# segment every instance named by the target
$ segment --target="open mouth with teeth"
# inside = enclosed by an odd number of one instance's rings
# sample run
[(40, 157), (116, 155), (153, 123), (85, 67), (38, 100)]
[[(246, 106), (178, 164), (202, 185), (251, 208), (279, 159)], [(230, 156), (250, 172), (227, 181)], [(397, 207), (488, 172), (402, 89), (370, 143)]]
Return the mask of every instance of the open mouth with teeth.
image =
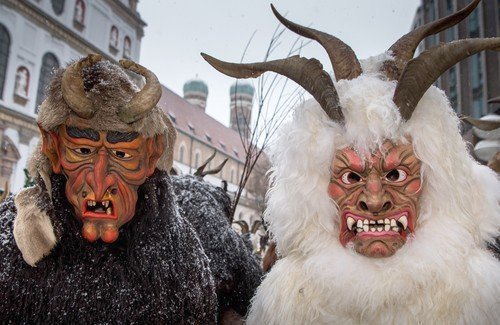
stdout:
[(114, 208), (113, 201), (109, 200), (100, 201), (90, 200), (85, 200), (83, 206), (83, 218), (90, 218), (113, 219), (118, 219)]
[(373, 217), (366, 217), (348, 212), (344, 214), (342, 229), (343, 236), (341, 236), (344, 245), (355, 238), (378, 237), (382, 237), (386, 236), (390, 237), (397, 236), (401, 236), (404, 240), (409, 233), (413, 232), (413, 224), (408, 212), (404, 211), (384, 218), (380, 217), (376, 219)]

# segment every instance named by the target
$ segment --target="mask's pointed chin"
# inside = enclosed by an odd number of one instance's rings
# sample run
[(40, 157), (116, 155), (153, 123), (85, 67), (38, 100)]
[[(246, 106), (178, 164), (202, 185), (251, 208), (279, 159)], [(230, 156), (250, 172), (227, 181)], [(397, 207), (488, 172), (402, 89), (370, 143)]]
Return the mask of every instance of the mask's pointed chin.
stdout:
[(112, 243), (118, 239), (119, 231), (116, 222), (112, 222), (99, 220), (85, 220), (83, 225), (82, 232), (82, 237), (91, 242), (95, 242), (100, 238), (103, 242), (108, 243)]

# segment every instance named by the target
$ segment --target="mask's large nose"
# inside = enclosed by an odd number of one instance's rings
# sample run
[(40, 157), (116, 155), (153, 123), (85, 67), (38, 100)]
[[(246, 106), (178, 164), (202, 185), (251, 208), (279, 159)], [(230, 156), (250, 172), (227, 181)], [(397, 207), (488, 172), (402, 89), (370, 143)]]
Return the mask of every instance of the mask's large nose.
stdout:
[(101, 200), (108, 189), (115, 186), (115, 182), (114, 178), (110, 175), (108, 170), (109, 164), (109, 157), (106, 148), (101, 148), (98, 152), (94, 165), (93, 171), (87, 174), (86, 180), (92, 189), (95, 196), (95, 200)]
[(368, 175), (365, 187), (360, 195), (358, 199), (357, 206), (361, 211), (369, 212), (375, 215), (385, 212), (389, 210), (393, 207), (392, 199), (389, 193), (385, 192), (380, 176), (373, 172)]

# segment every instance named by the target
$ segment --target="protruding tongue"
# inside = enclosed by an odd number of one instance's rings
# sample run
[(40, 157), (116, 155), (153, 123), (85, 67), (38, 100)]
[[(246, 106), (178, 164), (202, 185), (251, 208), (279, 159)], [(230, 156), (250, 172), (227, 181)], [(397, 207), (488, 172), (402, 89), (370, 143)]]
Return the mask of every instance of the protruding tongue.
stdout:
[(114, 223), (104, 222), (101, 220), (85, 220), (82, 230), (82, 235), (86, 240), (90, 242), (94, 242), (98, 239), (101, 238), (103, 242), (108, 243), (113, 243), (118, 238), (119, 234), (118, 229)]

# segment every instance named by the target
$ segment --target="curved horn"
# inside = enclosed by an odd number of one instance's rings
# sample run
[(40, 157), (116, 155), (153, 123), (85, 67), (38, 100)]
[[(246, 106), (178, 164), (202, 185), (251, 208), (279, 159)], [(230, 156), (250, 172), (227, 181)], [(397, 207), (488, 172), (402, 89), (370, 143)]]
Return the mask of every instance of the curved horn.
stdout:
[(240, 64), (225, 62), (214, 58), (204, 53), (201, 53), (204, 59), (216, 69), (222, 73), (237, 78), (255, 78), (268, 71), (272, 71), (285, 76), (291, 79), (308, 91), (318, 102), (330, 118), (339, 122), (343, 121), (343, 115), (340, 106), (337, 92), (329, 75), (323, 69), (322, 65), (318, 60), (302, 58), (297, 55), (284, 59), (258, 63)]
[(223, 162), (213, 169), (202, 172), (201, 177), (203, 177), (210, 174), (216, 174), (221, 171), (223, 167), (224, 167), (228, 160), (228, 158), (225, 158)]
[(233, 221), (233, 223), (235, 223), (239, 225), (242, 229), (241, 230), (242, 234), (250, 233), (249, 232), (250, 230), (248, 225), (246, 221), (242, 220)]
[(476, 7), (481, 0), (473, 0), (470, 4), (455, 13), (419, 27), (403, 36), (390, 47), (389, 50), (394, 55), (394, 61), (385, 61), (382, 70), (387, 77), (393, 80), (397, 80), (404, 68), (407, 62), (412, 59), (415, 51), (419, 44), (425, 37), (436, 34), (457, 24), (468, 16)]
[(215, 157), (216, 153), (215, 149), (211, 156), (198, 168), (194, 174), (194, 176), (202, 177), (205, 175), (202, 175), (204, 171), (204, 170), (209, 163)]
[(361, 66), (353, 50), (346, 44), (339, 39), (326, 33), (294, 23), (288, 20), (279, 13), (271, 3), (272, 11), (278, 20), (285, 26), (292, 31), (304, 37), (315, 40), (323, 46), (329, 56), (337, 81), (343, 79), (353, 79), (357, 77), (362, 73)]
[(154, 73), (142, 66), (130, 60), (122, 59), (119, 62), (122, 67), (132, 71), (145, 77), (146, 83), (142, 89), (137, 93), (133, 97), (118, 113), (120, 119), (126, 123), (132, 123), (142, 118), (150, 112), (156, 105), (160, 99), (162, 94), (162, 88), (157, 78)]
[(495, 38), (479, 39), (467, 39), (456, 41), (446, 44), (441, 44), (422, 53), (416, 58), (409, 61), (398, 82), (393, 99), (399, 109), (403, 119), (408, 120), (412, 115), (414, 110), (421, 98), (427, 90), (435, 81), (443, 73), (458, 62), (480, 51), (488, 49), (498, 51), (500, 51), (500, 37)]
[(63, 99), (74, 112), (81, 118), (88, 119), (92, 117), (95, 113), (91, 101), (86, 97), (82, 75), (82, 69), (89, 67), (102, 59), (101, 55), (97, 54), (91, 54), (86, 57), (78, 61), (67, 67), (62, 77), (61, 87)]
[(460, 117), (463, 120), (475, 127), (481, 130), (486, 131), (491, 131), (500, 128), (500, 121), (498, 120), (486, 120), (476, 119), (465, 115)]

